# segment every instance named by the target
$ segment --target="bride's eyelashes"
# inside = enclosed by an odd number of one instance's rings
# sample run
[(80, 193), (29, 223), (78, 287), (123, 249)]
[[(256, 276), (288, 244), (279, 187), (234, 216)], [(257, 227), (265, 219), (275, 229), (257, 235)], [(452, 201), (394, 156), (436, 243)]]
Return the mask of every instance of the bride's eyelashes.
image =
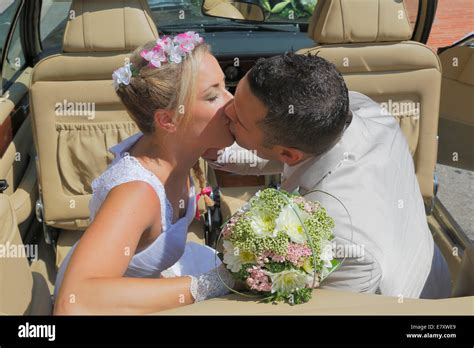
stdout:
[(221, 89), (224, 89), (225, 91), (225, 83), (222, 83), (222, 85), (218, 85), (216, 84), (211, 90), (211, 92), (206, 95), (205, 100), (211, 103), (215, 102), (218, 98), (223, 96), (224, 95)]
[(207, 98), (206, 100), (210, 102), (214, 102), (216, 99), (217, 101), (218, 95), (214, 95), (214, 96)]
[(211, 103), (215, 102), (221, 95), (221, 93), (220, 92), (217, 92), (210, 94), (206, 97), (206, 101), (210, 102)]

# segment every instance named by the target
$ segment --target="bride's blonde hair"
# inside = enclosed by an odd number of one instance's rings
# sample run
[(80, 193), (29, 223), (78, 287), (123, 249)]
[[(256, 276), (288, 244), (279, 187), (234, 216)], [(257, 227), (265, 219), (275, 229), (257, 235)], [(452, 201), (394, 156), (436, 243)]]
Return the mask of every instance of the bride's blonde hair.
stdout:
[(156, 45), (156, 41), (150, 41), (134, 50), (129, 59), (136, 72), (131, 78), (129, 85), (122, 85), (117, 89), (117, 93), (128, 112), (141, 131), (149, 134), (155, 131), (154, 115), (157, 109), (163, 109), (173, 111), (176, 122), (181, 122), (189, 117), (189, 112), (192, 108), (195, 96), (196, 82), (200, 63), (204, 54), (209, 51), (209, 46), (204, 43), (198, 44), (179, 64), (173, 63), (166, 63), (158, 67), (150, 65), (148, 61), (140, 55), (143, 50), (149, 51)]
[[(181, 63), (166, 63), (158, 67), (150, 65), (148, 61), (141, 56), (141, 52), (145, 50), (149, 51), (156, 45), (157, 41), (153, 40), (135, 49), (129, 59), (135, 71), (128, 85), (120, 85), (116, 90), (127, 111), (138, 127), (145, 134), (151, 134), (155, 132), (155, 123), (154, 114), (159, 109), (169, 110), (173, 112), (173, 118), (177, 124), (184, 125), (189, 119), (195, 97), (196, 85), (199, 66), (205, 53), (210, 51), (209, 45), (203, 43), (197, 44), (195, 48), (187, 54)], [(204, 188), (206, 182), (198, 161), (193, 167), (194, 174), (198, 178), (200, 186)]]

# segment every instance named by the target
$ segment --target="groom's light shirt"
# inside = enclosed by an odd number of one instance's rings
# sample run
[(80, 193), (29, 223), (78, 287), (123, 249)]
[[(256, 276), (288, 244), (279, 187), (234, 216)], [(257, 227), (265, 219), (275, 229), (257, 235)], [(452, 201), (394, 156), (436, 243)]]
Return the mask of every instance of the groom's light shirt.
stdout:
[[(293, 167), (276, 162), (259, 159), (257, 166), (235, 163), (214, 166), (225, 170), (243, 174), (269, 174), (282, 173), (282, 189), (289, 191), (298, 190), (306, 198), (321, 202), (335, 221), (335, 252), (337, 257), (345, 258), (342, 267), (327, 278), (322, 287), (362, 292), (379, 292), (385, 295), (415, 298), (420, 296), (433, 264), (444, 262), (433, 242), (432, 236), (427, 224), (423, 201), (415, 174), (413, 161), (405, 138), (395, 118), (384, 113), (379, 105), (366, 96), (356, 92), (349, 92), (352, 121), (339, 142), (329, 151), (318, 159), (310, 158)], [(449, 274), (442, 274), (446, 266), (442, 265), (436, 272), (435, 282), (444, 282), (446, 287), (440, 290), (433, 289), (429, 297), (447, 296), (449, 291)], [(240, 151), (239, 146), (235, 144), (225, 151)], [(324, 192), (311, 192), (315, 190)]]

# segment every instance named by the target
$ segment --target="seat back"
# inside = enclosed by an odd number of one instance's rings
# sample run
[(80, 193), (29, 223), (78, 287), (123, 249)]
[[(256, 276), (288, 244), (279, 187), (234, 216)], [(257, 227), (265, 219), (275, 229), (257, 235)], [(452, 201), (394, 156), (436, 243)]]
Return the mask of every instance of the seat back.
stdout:
[(343, 76), (349, 89), (365, 94), (383, 105), (387, 111), (396, 117), (406, 138), (414, 159), (415, 169), (421, 191), (426, 203), (430, 203), (434, 192), (433, 178), (437, 154), (437, 135), (439, 112), (441, 77), (440, 63), (437, 55), (424, 45), (410, 40), (412, 31), (403, 1), (393, 0), (363, 0), (359, 1), (341, 0), (319, 0), (310, 23), (308, 34), (318, 45), (296, 53), (318, 55), (334, 63)]
[[(27, 255), (27, 250), (23, 249), (23, 243), (17, 225), (17, 219), (9, 197), (4, 194), (0, 194), (0, 245), (2, 249), (0, 259), (0, 314), (15, 315), (48, 315), (52, 313), (52, 303), (48, 287), (44, 278), (38, 273), (32, 273), (29, 263), (25, 255)], [(29, 246), (30, 256), (35, 256), (34, 246)]]
[(47, 57), (35, 66), (32, 76), (30, 94), (33, 130), (37, 156), (38, 179), (43, 206), (43, 219), (47, 225), (65, 229), (84, 229), (89, 223), (89, 212), (88, 205), (91, 195), (91, 182), (104, 171), (114, 157), (107, 149), (138, 131), (136, 124), (132, 121), (114, 90), (112, 82), (112, 72), (122, 65), (132, 50), (142, 44), (158, 38), (158, 32), (151, 17), (147, 1), (141, 0), (125, 1), (117, 0), (74, 0), (72, 5), (63, 40), (63, 53)]

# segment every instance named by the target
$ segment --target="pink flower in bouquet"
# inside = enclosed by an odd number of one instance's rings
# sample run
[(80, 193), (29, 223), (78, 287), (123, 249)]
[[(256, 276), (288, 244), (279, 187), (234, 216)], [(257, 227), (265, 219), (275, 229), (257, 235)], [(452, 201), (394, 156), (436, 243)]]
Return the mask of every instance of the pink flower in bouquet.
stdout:
[(300, 267), (304, 264), (304, 259), (312, 255), (311, 249), (306, 245), (304, 245), (293, 243), (289, 243), (288, 247), (288, 251), (286, 257), (287, 260), (292, 263), (296, 266)]
[(299, 196), (293, 198), (293, 202), (297, 204), (303, 204), (303, 210), (306, 212), (310, 214), (318, 210), (320, 206), (319, 205), (317, 202), (308, 201), (303, 198), (304, 197)]
[(248, 273), (249, 271), (249, 276), (246, 280), (247, 285), (253, 290), (267, 292), (271, 291), (272, 286), (271, 285), (270, 280), (268, 276), (265, 272), (265, 271), (260, 268), (256, 266), (247, 269)]
[(274, 253), (270, 251), (266, 251), (261, 254), (261, 255), (257, 257), (257, 265), (258, 263), (261, 267), (262, 266), (270, 261), (277, 262), (281, 263), (285, 261), (286, 260), (285, 256), (279, 255)]

